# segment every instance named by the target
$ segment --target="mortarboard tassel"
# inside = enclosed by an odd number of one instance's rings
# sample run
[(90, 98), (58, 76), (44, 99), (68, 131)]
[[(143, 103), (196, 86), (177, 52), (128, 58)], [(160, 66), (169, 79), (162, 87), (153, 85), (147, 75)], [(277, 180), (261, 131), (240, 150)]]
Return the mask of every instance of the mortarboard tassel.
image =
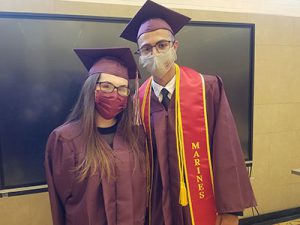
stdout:
[(138, 126), (142, 124), (141, 121), (140, 110), (139, 93), (139, 80), (138, 71), (136, 71), (135, 86), (135, 92), (133, 98), (133, 108), (134, 118), (134, 122), (133, 120), (134, 125)]

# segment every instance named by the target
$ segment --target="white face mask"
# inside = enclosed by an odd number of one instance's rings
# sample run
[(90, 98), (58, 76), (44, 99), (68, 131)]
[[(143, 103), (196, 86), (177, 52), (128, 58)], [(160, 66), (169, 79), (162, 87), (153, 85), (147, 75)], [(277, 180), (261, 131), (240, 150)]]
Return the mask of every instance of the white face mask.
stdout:
[(156, 77), (161, 78), (168, 72), (175, 61), (176, 61), (177, 57), (176, 50), (172, 46), (167, 52), (163, 53), (151, 54), (153, 55), (147, 56), (140, 56), (139, 61), (140, 65), (147, 69), (148, 72), (152, 75)]

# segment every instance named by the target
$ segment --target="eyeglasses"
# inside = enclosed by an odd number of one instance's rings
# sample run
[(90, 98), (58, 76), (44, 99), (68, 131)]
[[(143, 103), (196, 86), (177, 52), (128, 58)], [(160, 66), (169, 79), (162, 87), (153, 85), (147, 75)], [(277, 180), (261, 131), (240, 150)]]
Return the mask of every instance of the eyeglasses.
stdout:
[(112, 84), (113, 83), (107, 82), (97, 82), (96, 84), (99, 86), (100, 90), (107, 93), (111, 93), (116, 89), (117, 89), (117, 93), (121, 96), (125, 96), (123, 97), (129, 96), (130, 92), (130, 89), (126, 86), (121, 86), (117, 87)]
[(162, 40), (160, 41), (159, 41), (154, 45), (147, 44), (143, 46), (135, 52), (135, 54), (139, 54), (143, 56), (147, 56), (152, 54), (153, 52), (153, 48), (155, 47), (158, 53), (163, 53), (168, 51), (173, 45), (175, 41)]

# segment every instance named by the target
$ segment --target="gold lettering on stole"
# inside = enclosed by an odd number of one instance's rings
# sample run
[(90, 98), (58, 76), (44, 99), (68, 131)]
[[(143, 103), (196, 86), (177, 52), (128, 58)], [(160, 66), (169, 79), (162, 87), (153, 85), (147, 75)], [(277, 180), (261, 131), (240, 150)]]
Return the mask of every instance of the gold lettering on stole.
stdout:
[(193, 158), (194, 160), (194, 165), (197, 172), (196, 179), (196, 181), (199, 193), (199, 198), (202, 199), (205, 197), (205, 190), (203, 182), (203, 174), (202, 176), (200, 165), (201, 167), (200, 156), (200, 152), (199, 154), (200, 146), (199, 142), (192, 142), (192, 150), (194, 150)]
[(193, 141), (192, 143), (192, 149), (200, 149), (199, 142), (194, 143)]

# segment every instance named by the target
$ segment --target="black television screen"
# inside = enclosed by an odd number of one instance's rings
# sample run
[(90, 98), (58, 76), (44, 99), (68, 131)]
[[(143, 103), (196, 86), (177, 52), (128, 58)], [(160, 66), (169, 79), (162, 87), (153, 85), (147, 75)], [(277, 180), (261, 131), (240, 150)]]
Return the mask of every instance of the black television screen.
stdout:
[[(86, 75), (85, 69), (73, 51), (74, 48), (124, 46), (129, 46), (135, 52), (136, 45), (120, 38), (119, 35), (129, 20), (108, 18), (33, 14), (22, 14), (0, 13), (0, 140), (0, 189), (36, 185), (45, 183), (43, 163), (45, 146), (48, 135), (52, 130), (63, 122), (74, 104)], [(252, 160), (253, 63), (254, 39), (254, 24), (246, 24), (199, 22), (191, 22), (176, 36), (180, 43), (180, 47), (178, 51), (178, 64), (191, 67), (205, 74), (216, 74), (222, 77), (230, 104), (236, 120), (241, 142), (246, 160)], [(146, 80), (146, 73), (142, 70), (142, 80)]]

